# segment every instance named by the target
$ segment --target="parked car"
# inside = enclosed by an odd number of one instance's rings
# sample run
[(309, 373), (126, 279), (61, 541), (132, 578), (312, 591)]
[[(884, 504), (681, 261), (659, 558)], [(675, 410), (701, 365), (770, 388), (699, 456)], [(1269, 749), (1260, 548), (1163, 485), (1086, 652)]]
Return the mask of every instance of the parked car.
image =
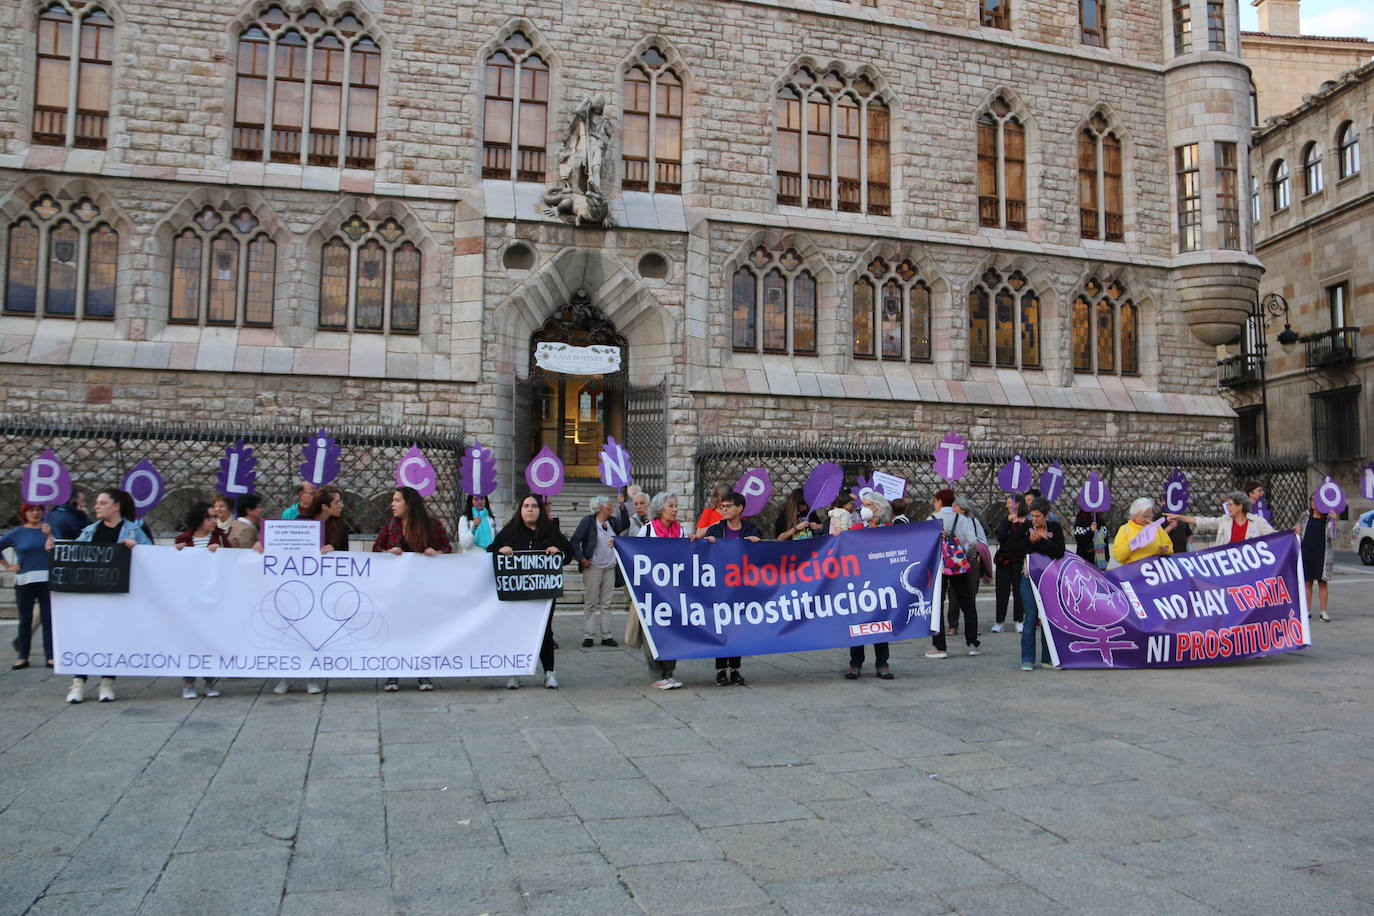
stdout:
[(1360, 516), (1353, 530), (1353, 544), (1363, 564), (1374, 566), (1374, 509)]

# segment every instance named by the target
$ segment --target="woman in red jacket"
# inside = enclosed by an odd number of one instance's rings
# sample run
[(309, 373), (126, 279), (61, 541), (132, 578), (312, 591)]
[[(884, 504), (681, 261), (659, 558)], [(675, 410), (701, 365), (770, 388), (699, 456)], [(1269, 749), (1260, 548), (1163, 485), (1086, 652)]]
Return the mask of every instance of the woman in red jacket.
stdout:
[[(451, 553), (451, 545), (446, 531), (441, 522), (429, 516), (422, 496), (412, 487), (402, 487), (395, 490), (391, 502), (392, 516), (380, 530), (372, 548), (374, 552), (387, 552), (398, 555), (408, 552), (421, 553), (428, 556)], [(430, 678), (421, 676), (416, 683), (420, 692), (433, 690), (434, 686)], [(391, 693), (399, 690), (399, 679), (394, 677), (386, 680), (384, 690)]]

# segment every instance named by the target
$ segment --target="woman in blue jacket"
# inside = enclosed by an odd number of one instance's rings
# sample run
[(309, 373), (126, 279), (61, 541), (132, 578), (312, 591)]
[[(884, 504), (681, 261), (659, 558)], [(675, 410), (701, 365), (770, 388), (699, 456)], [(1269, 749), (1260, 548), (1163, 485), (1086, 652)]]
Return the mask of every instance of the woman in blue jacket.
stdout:
[(0, 537), (0, 549), (13, 548), (20, 562), (6, 567), (16, 574), (15, 591), (18, 614), (18, 633), (15, 642), (18, 657), (11, 668), (20, 669), (28, 667), (32, 636), (33, 607), (36, 601), (40, 610), (42, 634), (46, 665), (52, 667), (51, 603), (48, 583), (49, 573), (49, 555), (46, 549), (49, 531), (44, 522), (44, 506), (25, 503), (20, 508), (21, 525)]

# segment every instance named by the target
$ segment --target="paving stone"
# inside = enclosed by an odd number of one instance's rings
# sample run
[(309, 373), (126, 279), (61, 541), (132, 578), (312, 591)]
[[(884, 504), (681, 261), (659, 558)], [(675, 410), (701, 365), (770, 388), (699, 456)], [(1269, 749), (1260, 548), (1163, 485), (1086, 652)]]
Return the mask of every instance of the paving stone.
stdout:
[(391, 912), (391, 893), (389, 889), (355, 890), (346, 891), (288, 892), (281, 902), (280, 916), (371, 916)]
[(764, 886), (764, 891), (789, 913), (801, 914), (824, 913), (849, 913), (887, 909), (917, 916), (949, 913), (950, 908), (936, 893), (915, 890), (920, 885), (907, 873), (899, 868), (770, 883)]
[(560, 790), (578, 816), (585, 820), (618, 817), (632, 817), (673, 813), (677, 810), (660, 791), (645, 778), (625, 779), (608, 778), (591, 781), (566, 781), (561, 783)]
[(220, 912), (246, 915), (278, 913), (285, 884), (289, 854), (285, 847), (247, 850), (221, 850), (172, 855), (161, 878), (146, 899), (141, 912), (152, 916)]
[(767, 905), (772, 901), (740, 867), (725, 861), (681, 862), (668, 869), (649, 865), (624, 867), (620, 872), (621, 879), (642, 908), (652, 914), (694, 913), (725, 909), (751, 909)]
[(716, 859), (723, 859), (723, 853), (702, 830), (680, 815), (588, 821), (585, 826), (608, 861), (617, 866), (629, 866)]
[[(743, 867), (757, 883), (766, 884), (884, 869), (887, 863), (871, 851), (849, 844), (836, 844), (823, 822), (814, 819), (725, 827), (706, 830), (707, 834), (725, 854), (727, 859)], [(779, 855), (779, 850), (786, 849), (786, 855)]]

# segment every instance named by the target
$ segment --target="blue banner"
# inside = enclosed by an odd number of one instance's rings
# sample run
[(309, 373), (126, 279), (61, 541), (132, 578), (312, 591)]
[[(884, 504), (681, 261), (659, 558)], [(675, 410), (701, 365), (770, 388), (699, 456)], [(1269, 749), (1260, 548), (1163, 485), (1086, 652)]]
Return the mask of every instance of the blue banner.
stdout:
[(709, 658), (795, 652), (930, 636), (939, 627), (941, 583), (938, 521), (849, 531), (837, 536), (783, 542), (726, 540), (714, 542), (642, 537), (614, 539), (615, 549), (648, 643), (657, 659)]

